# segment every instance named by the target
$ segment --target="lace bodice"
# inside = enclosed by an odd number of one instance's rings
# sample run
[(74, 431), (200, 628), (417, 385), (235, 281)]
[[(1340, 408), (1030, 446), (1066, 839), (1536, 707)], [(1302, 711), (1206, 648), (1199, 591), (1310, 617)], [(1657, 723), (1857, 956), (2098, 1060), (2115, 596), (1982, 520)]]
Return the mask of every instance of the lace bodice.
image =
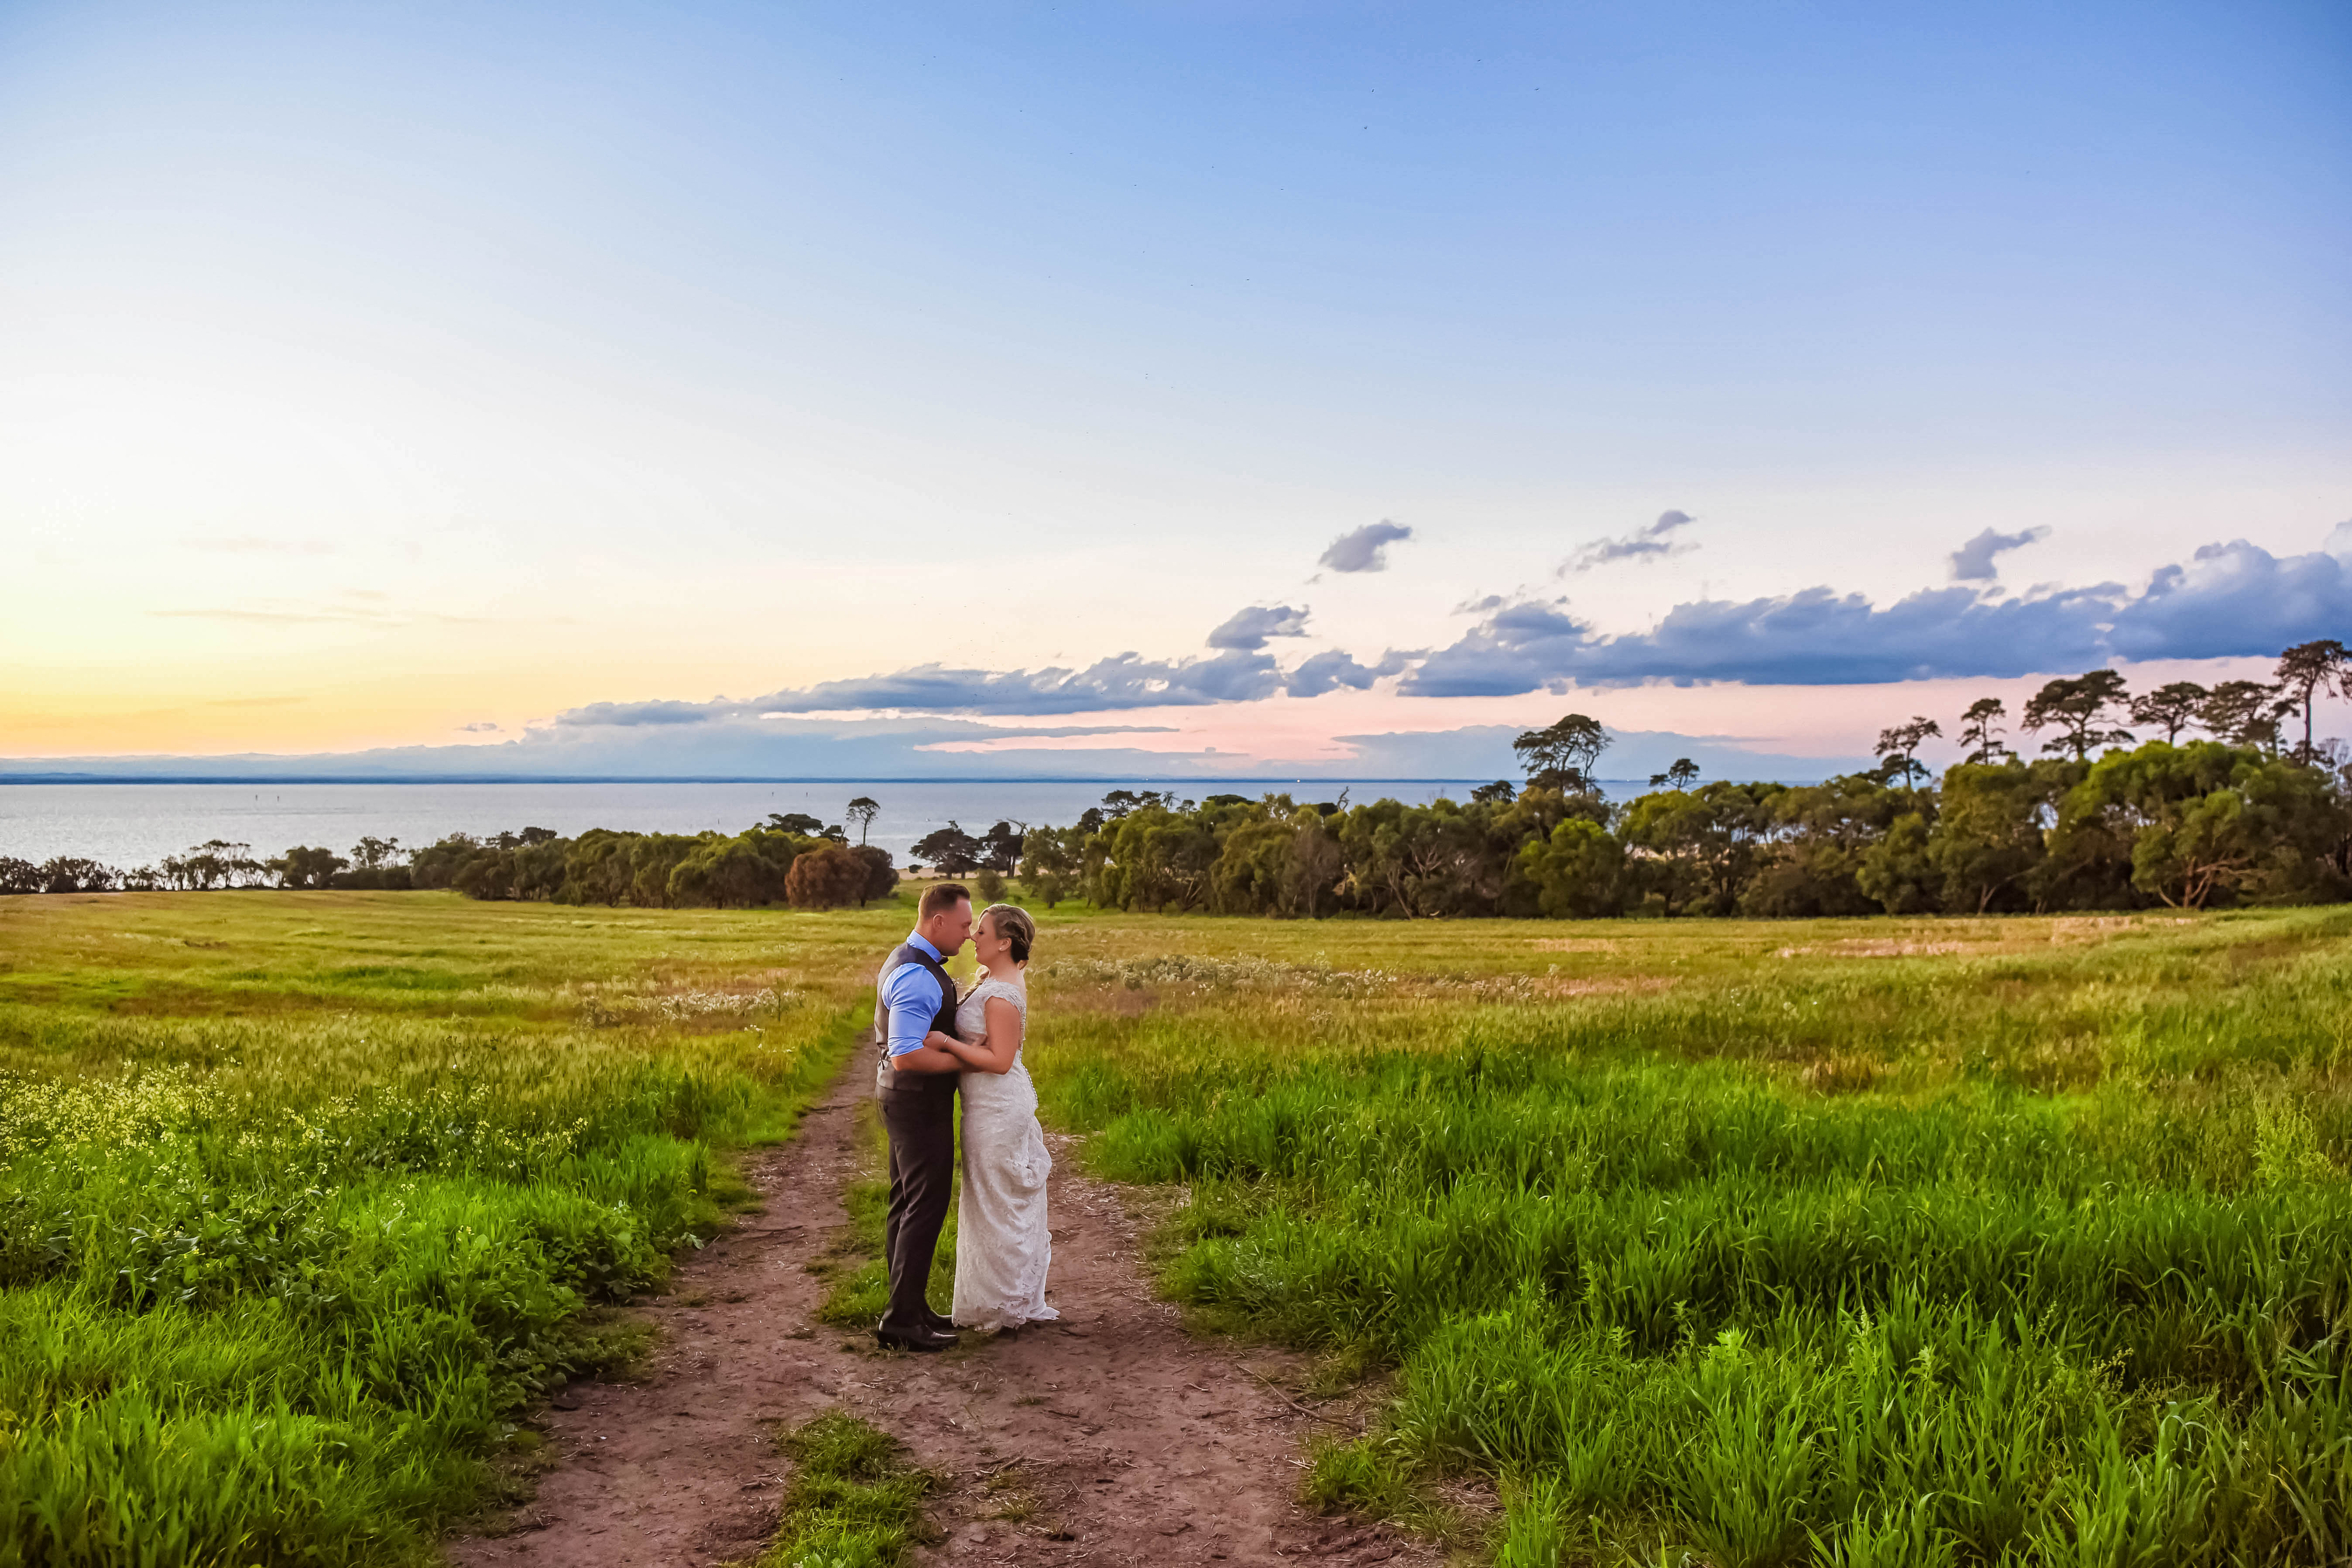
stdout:
[[(988, 1035), (988, 998), (1002, 995), (1021, 1012), (1021, 1032), (1028, 1036), (1028, 988), (1014, 980), (982, 980), (955, 1005), (955, 1032), (968, 1039), (984, 1039)], [(1028, 1068), (1021, 1065), (1021, 1048), (1013, 1046), (1013, 1065), (1005, 1072), (974, 1072), (964, 1068), (964, 1101), (974, 1098), (1011, 1098), (1027, 1102), (1031, 1110), (1037, 1107), (1037, 1099), (1028, 1084)]]
[[(1019, 1013), (1023, 1032), (1025, 1037), (1026, 1005), (1025, 984), (1016, 981), (1009, 982), (992, 977), (983, 980), (960, 999), (956, 1016), (958, 1034), (967, 1040), (978, 1040), (984, 1037), (986, 1029), (986, 1001), (992, 996), (1002, 997), (1011, 1002)], [(1016, 1048), (1013, 1070), (1020, 1071), (1020, 1058)]]

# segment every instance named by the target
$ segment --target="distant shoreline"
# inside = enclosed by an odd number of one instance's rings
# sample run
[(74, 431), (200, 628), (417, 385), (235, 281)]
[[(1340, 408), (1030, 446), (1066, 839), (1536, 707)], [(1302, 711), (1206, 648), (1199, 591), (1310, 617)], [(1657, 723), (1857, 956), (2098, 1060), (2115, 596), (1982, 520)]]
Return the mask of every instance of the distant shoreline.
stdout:
[[(1226, 777), (1123, 775), (782, 776), (778, 775), (458, 774), (399, 774), (364, 775), (283, 773), (195, 774), (53, 773), (0, 773), (0, 784), (756, 784), (950, 785), (955, 784), (1265, 784), (1270, 785), (1321, 784), (1480, 784), (1484, 778), (1330, 776), (1316, 777)], [(1595, 781), (1602, 783), (1641, 783), (1628, 779)]]

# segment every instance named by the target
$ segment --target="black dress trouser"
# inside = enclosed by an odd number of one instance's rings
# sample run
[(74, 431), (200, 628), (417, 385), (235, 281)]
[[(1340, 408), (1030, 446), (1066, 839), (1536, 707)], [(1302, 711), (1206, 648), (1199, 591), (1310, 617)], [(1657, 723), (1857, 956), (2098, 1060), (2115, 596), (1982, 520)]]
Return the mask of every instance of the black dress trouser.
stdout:
[(887, 1135), (889, 1153), (889, 1198), (883, 1240), (889, 1278), (889, 1301), (879, 1327), (890, 1331), (918, 1332), (928, 1329), (932, 1316), (925, 1294), (932, 1259), (951, 1201), (955, 1168), (954, 1129), (957, 1074), (919, 1075), (924, 1081), (911, 1085), (887, 1084), (879, 1091), (880, 1110)]

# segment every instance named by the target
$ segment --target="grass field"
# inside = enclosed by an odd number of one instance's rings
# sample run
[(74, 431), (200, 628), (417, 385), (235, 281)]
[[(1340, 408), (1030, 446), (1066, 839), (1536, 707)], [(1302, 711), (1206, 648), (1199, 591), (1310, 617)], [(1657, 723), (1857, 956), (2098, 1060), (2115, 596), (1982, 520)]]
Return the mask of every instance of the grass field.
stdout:
[[(1396, 1372), (1395, 1404), (1369, 1439), (1322, 1452), (1309, 1485), (1324, 1501), (1412, 1512), (1435, 1475), (1486, 1473), (1508, 1499), (1504, 1562), (1885, 1563), (2339, 1563), (2352, 1548), (2352, 1416), (2343, 1367), (2351, 1261), (2352, 910), (1967, 921), (1287, 922), (1042, 911), (1032, 1061), (1051, 1121), (1093, 1133), (1087, 1157), (1110, 1175), (1191, 1185), (1167, 1284), (1206, 1319), (1327, 1352), (1333, 1377)], [(423, 895), (264, 893), (0, 900), (0, 1563), (382, 1563), (426, 1558), (436, 1529), (488, 1499), (534, 1388), (615, 1351), (591, 1304), (644, 1289), (729, 1194), (712, 1151), (780, 1133), (845, 1049), (877, 958), (905, 927), (904, 906), (829, 915), (551, 908)]]
[(703, 914), (483, 905), (439, 895), (129, 895), (0, 900), (0, 1563), (165, 1564), (393, 1563), (430, 1559), (437, 1528), (495, 1495), (493, 1459), (531, 1437), (514, 1425), (536, 1389), (627, 1349), (591, 1310), (659, 1280), (673, 1247), (713, 1219), (728, 1191), (711, 1149), (779, 1134), (837, 1066), (866, 987), (850, 975), (902, 918)]
[(1212, 921), (1070, 930), (1045, 976), (1034, 1058), (1050, 1116), (1094, 1133), (1091, 1158), (1122, 1179), (1194, 1184), (1171, 1289), (1215, 1319), (1330, 1352), (1338, 1370), (1401, 1367), (1395, 1407), (1370, 1439), (1321, 1453), (1310, 1486), (1324, 1501), (1411, 1511), (1418, 1480), (1465, 1468), (1494, 1476), (1510, 1503), (1502, 1561), (1905, 1563), (2341, 1563), (2352, 1550), (2352, 1398), (2344, 1370), (2352, 1305), (2351, 910), (2208, 917), (1782, 923), (1262, 924)]

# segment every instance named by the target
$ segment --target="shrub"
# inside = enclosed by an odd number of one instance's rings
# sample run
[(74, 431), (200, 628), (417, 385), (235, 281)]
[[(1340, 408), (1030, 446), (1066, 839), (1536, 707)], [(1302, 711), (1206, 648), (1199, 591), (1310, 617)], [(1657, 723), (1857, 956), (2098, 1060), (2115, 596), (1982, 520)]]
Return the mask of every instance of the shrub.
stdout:
[(785, 881), (785, 896), (794, 908), (814, 910), (830, 909), (862, 901), (870, 873), (869, 865), (848, 848), (834, 846), (800, 856), (793, 862)]
[(861, 904), (869, 900), (891, 896), (899, 879), (888, 852), (877, 847), (861, 846), (851, 851), (866, 868), (866, 880), (862, 886), (858, 900)]

